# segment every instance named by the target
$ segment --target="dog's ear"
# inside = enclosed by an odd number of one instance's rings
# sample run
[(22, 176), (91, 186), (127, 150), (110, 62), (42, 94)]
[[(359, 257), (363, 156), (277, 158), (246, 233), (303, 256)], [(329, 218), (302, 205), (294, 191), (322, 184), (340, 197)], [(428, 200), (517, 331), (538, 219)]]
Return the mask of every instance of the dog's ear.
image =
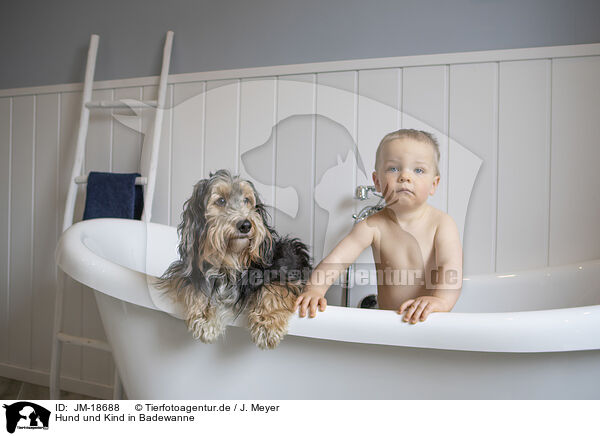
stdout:
[(245, 181), (249, 184), (252, 189), (255, 200), (256, 205), (255, 207), (263, 222), (266, 227), (270, 219), (270, 216), (265, 207), (265, 205), (262, 201), (261, 197), (259, 193), (256, 189), (254, 185), (250, 180)]
[(273, 242), (272, 235), (270, 235), (264, 239), (259, 248), (259, 255), (261, 260), (263, 264), (268, 266), (272, 265), (273, 261)]
[(278, 236), (275, 230), (268, 225), (269, 215), (263, 203), (257, 198), (257, 202), (256, 209), (259, 216), (260, 216), (267, 233), (266, 237), (264, 239), (259, 248), (259, 256), (263, 264), (267, 265), (271, 265), (273, 261), (273, 238)]
[(180, 243), (178, 249), (181, 261), (185, 263), (188, 270), (188, 274), (191, 274), (198, 253), (198, 249), (204, 236), (204, 231), (206, 223), (205, 214), (206, 203), (206, 198), (209, 188), (209, 179), (202, 179), (194, 187), (192, 195), (184, 204), (181, 223), (178, 227), (178, 231), (180, 238)]
[(260, 195), (250, 180), (246, 180), (252, 189), (254, 195), (254, 199), (256, 204), (255, 209), (262, 222), (267, 234), (258, 248), (258, 259), (260, 260), (254, 259), (264, 266), (269, 266), (273, 261), (273, 237), (278, 236), (274, 229), (269, 226), (270, 217), (265, 206), (260, 197)]
[(255, 208), (262, 221), (265, 228), (269, 234), (264, 240), (259, 248), (259, 254), (264, 264), (271, 265), (273, 258), (273, 237), (278, 236), (274, 229), (269, 226), (270, 216), (258, 192), (252, 182), (248, 181), (253, 190), (256, 204)]
[(266, 209), (266, 206), (258, 199), (257, 198), (256, 210), (262, 221), (264, 225), (272, 231), (269, 226), (270, 216), (270, 215)]

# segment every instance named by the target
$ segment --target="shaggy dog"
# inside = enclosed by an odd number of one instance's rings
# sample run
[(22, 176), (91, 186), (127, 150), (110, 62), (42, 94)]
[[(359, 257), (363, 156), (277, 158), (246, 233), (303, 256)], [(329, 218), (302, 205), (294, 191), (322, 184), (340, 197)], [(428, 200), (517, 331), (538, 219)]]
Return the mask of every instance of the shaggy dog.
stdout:
[(173, 262), (159, 280), (158, 285), (184, 306), (186, 323), (195, 338), (207, 343), (212, 343), (224, 332), (228, 323), (246, 308), (252, 340), (262, 349), (271, 349), (277, 346), (287, 332), (288, 321), (294, 310), (294, 304), (309, 276), (311, 267), (307, 246), (296, 238), (280, 237), (267, 223), (267, 213), (252, 183), (233, 176), (227, 170), (220, 170), (195, 184), (192, 197), (185, 202), (181, 223), (178, 228), (180, 243), (178, 247), (180, 260)]

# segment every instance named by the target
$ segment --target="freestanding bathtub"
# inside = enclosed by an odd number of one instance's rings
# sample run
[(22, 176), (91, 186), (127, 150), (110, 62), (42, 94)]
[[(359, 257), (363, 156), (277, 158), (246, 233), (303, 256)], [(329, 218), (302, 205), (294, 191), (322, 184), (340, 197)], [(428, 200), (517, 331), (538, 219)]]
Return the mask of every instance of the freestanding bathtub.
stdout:
[(227, 331), (225, 337), (210, 345), (194, 340), (179, 317), (181, 312), (152, 287), (152, 277), (159, 276), (176, 256), (177, 234), (175, 228), (129, 220), (99, 219), (77, 223), (64, 233), (57, 247), (56, 260), (61, 269), (73, 278), (94, 289), (101, 316), (127, 396), (131, 399), (546, 399), (600, 399), (600, 260), (515, 274), (470, 277), (465, 279), (462, 296), (452, 313), (433, 313), (425, 323), (413, 325), (403, 323), (395, 312), (330, 306), (314, 319), (292, 317), (288, 334), (277, 349), (268, 351), (259, 350), (252, 342), (243, 315)]

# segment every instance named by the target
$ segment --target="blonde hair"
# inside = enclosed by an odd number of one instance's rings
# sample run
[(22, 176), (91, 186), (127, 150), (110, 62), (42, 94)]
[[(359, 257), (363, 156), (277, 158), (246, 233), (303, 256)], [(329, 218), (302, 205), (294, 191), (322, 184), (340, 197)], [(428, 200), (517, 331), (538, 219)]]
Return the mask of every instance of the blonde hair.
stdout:
[(439, 144), (432, 134), (424, 131), (413, 129), (401, 129), (390, 133), (383, 137), (377, 149), (376, 154), (375, 169), (377, 170), (379, 163), (381, 150), (384, 144), (392, 140), (405, 138), (409, 138), (421, 142), (430, 144), (433, 148), (435, 153), (435, 157), (436, 175), (439, 175), (439, 168), (438, 168), (440, 156)]

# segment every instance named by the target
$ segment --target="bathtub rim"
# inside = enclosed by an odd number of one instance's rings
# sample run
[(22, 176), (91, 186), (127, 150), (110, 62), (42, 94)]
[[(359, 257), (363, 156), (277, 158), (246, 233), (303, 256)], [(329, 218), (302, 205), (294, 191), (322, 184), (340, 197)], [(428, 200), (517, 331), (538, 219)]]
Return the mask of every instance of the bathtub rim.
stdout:
[[(600, 335), (593, 335), (594, 331), (600, 331), (600, 305), (518, 312), (446, 313), (432, 313), (426, 323), (407, 324), (393, 311), (364, 309), (330, 306), (314, 319), (301, 318), (296, 314), (291, 318), (288, 331), (289, 335), (320, 339), (381, 345), (468, 351), (529, 353), (536, 352), (557, 352), (600, 349)], [(122, 227), (142, 225), (167, 228), (173, 231), (173, 227), (160, 224), (129, 220), (104, 218), (79, 222), (63, 233), (56, 248), (55, 259), (60, 269), (77, 281), (97, 291), (125, 302), (174, 315), (157, 307), (150, 296), (148, 275), (113, 262), (97, 254), (87, 247), (83, 240), (95, 230), (111, 222)], [(247, 327), (245, 316), (240, 316), (230, 325), (243, 328)], [(585, 263), (597, 265), (600, 260), (593, 260)], [(149, 292), (139, 292), (142, 288)]]

